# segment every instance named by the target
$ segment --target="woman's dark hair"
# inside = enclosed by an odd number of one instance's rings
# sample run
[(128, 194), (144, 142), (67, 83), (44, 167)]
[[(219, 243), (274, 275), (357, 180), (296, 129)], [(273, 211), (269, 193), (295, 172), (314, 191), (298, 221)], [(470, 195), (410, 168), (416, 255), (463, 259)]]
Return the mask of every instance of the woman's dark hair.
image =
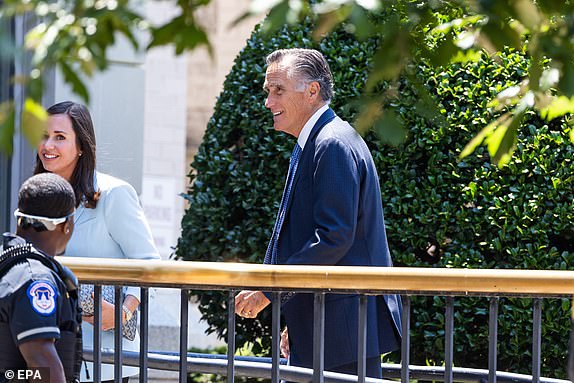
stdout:
[[(65, 114), (70, 118), (76, 137), (76, 143), (82, 154), (79, 158), (69, 181), (74, 190), (76, 201), (76, 206), (83, 202), (87, 208), (95, 208), (100, 194), (95, 190), (94, 181), (96, 158), (96, 142), (95, 133), (92, 120), (87, 107), (81, 104), (69, 101), (65, 101), (53, 105), (47, 109), (48, 115), (58, 115)], [(43, 173), (47, 172), (40, 159), (39, 155), (37, 155), (34, 174)]]
[(19, 211), (25, 214), (50, 218), (58, 218), (67, 216), (74, 212), (76, 204), (76, 198), (75, 193), (69, 182), (59, 175), (51, 173), (44, 173), (35, 175), (27, 179), (21, 186), (18, 195), (18, 207)]

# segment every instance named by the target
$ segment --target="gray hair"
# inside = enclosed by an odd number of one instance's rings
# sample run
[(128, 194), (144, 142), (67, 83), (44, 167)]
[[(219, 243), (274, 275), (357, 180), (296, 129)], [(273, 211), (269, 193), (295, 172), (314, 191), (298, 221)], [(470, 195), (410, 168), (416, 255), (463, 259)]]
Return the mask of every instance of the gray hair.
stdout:
[(266, 57), (267, 67), (273, 63), (280, 63), (286, 58), (291, 58), (288, 69), (288, 77), (295, 78), (308, 84), (315, 81), (319, 83), (320, 87), (320, 96), (323, 101), (330, 101), (334, 94), (334, 87), (332, 74), (325, 58), (320, 51), (312, 49), (293, 48), (291, 49), (280, 49), (273, 52)]

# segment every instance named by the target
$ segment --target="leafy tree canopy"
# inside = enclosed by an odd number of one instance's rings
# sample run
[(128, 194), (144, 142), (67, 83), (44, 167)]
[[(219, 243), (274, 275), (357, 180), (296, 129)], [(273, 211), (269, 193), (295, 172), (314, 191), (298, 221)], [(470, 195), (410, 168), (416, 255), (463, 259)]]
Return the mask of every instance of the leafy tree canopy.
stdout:
[[(574, 2), (570, 0), (431, 0), (427, 1), (399, 0), (253, 0), (249, 11), (242, 18), (252, 14), (268, 13), (263, 30), (273, 31), (286, 24), (296, 23), (310, 15), (318, 19), (313, 38), (319, 40), (341, 24), (359, 40), (375, 38), (379, 43), (362, 96), (357, 99), (362, 108), (357, 118), (357, 128), (363, 132), (373, 127), (383, 139), (398, 143), (405, 137), (405, 129), (393, 106), (401, 76), (413, 76), (413, 67), (419, 59), (438, 67), (455, 62), (477, 61), (483, 50), (496, 60), (507, 46), (526, 53), (532, 58), (528, 68), (520, 72), (521, 82), (503, 90), (486, 108), (501, 111), (498, 118), (487, 122), (479, 134), (469, 141), (461, 157), (469, 155), (481, 144), (485, 144), (492, 159), (502, 165), (508, 162), (516, 146), (517, 132), (529, 110), (548, 120), (570, 113), (574, 110)], [(45, 117), (39, 102), (43, 87), (42, 78), (48, 68), (57, 67), (76, 93), (88, 101), (89, 95), (81, 77), (107, 68), (106, 51), (121, 34), (137, 49), (140, 45), (136, 36), (139, 29), (147, 30), (150, 37), (146, 49), (171, 43), (178, 54), (201, 46), (209, 47), (208, 37), (195, 16), (195, 11), (211, 0), (176, 1), (180, 12), (173, 19), (162, 25), (150, 25), (145, 18), (133, 10), (128, 0), (62, 0), (53, 3), (37, 0), (21, 1), (7, 0), (0, 7), (0, 24), (26, 11), (37, 16), (39, 24), (29, 32), (23, 47), (11, 45), (6, 33), (0, 33), (0, 46), (4, 55), (30, 53), (32, 58), (30, 71), (17, 79), (25, 84), (28, 98), (23, 109), (23, 131), (32, 142), (38, 137), (37, 131)], [(14, 124), (14, 104), (9, 101), (0, 106), (0, 150), (10, 153)], [(440, 116), (437, 102), (421, 87), (421, 102), (416, 106), (420, 114)], [(380, 81), (388, 81), (395, 84), (380, 92)], [(379, 17), (382, 13), (394, 17)], [(574, 142), (572, 130), (569, 139)]]
[[(574, 111), (574, 2), (554, 0), (435, 0), (425, 1), (399, 0), (341, 0), (293, 1), (283, 0), (267, 2), (254, 2), (251, 10), (244, 15), (260, 12), (270, 12), (262, 28), (272, 33), (286, 23), (295, 23), (309, 15), (319, 18), (313, 37), (319, 41), (334, 29), (342, 25), (359, 40), (374, 38), (380, 42), (361, 100), (361, 111), (357, 119), (357, 129), (363, 132), (374, 126), (382, 139), (393, 141), (404, 129), (391, 100), (397, 99), (400, 76), (412, 76), (414, 64), (421, 59), (436, 68), (452, 63), (480, 60), (481, 50), (486, 52), (494, 59), (500, 61), (500, 53), (507, 47), (524, 52), (531, 57), (530, 66), (520, 73), (521, 82), (500, 92), (487, 108), (505, 112), (489, 123), (467, 145), (460, 157), (467, 157), (479, 144), (485, 143), (493, 161), (502, 165), (508, 162), (516, 146), (518, 129), (524, 122), (524, 116), (529, 111), (534, 111), (547, 121)], [(428, 93), (420, 88), (422, 100), (417, 109), (420, 113), (438, 115), (438, 105)], [(381, 80), (395, 82), (384, 92), (378, 91)], [(571, 130), (570, 139), (574, 143), (574, 134)], [(382, 13), (394, 17), (379, 17)]]
[[(210, 0), (177, 1), (179, 15), (161, 25), (152, 25), (138, 11), (143, 4), (127, 0), (62, 0), (53, 2), (40, 0), (7, 0), (0, 3), (0, 61), (5, 62), (16, 58), (27, 63), (25, 73), (17, 73), (13, 80), (24, 87), (26, 99), (22, 109), (22, 127), (14, 126), (15, 105), (13, 100), (7, 100), (0, 104), (0, 152), (12, 153), (12, 136), (19, 127), (31, 143), (36, 143), (42, 135), (47, 114), (40, 104), (44, 87), (44, 78), (49, 70), (55, 69), (61, 72), (65, 81), (77, 95), (89, 103), (90, 96), (84, 81), (96, 72), (105, 70), (109, 67), (108, 50), (120, 39), (126, 39), (135, 51), (165, 45), (172, 45), (178, 55), (202, 45), (212, 52), (205, 30), (198, 22), (195, 14), (198, 9), (208, 4)], [(11, 20), (24, 16), (35, 21), (25, 37), (24, 44), (20, 47), (9, 32)]]

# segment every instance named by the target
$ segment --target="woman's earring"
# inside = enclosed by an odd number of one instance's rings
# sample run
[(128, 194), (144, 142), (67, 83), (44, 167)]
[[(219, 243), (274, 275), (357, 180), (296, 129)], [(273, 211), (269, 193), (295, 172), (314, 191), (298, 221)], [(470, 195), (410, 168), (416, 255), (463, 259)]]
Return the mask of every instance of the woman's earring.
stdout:
[(79, 152), (78, 156), (80, 156), (78, 157), (82, 156), (82, 152)]

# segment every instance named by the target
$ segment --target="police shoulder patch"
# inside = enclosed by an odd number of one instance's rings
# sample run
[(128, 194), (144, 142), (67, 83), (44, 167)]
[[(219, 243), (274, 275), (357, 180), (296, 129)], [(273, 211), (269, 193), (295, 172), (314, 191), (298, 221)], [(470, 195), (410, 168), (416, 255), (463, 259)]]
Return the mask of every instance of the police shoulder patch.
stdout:
[(57, 303), (56, 304), (57, 290), (53, 284), (49, 281), (44, 280), (42, 281), (35, 281), (28, 287), (27, 292), (31, 305), (34, 311), (41, 315), (47, 316), (53, 314), (56, 309)]

